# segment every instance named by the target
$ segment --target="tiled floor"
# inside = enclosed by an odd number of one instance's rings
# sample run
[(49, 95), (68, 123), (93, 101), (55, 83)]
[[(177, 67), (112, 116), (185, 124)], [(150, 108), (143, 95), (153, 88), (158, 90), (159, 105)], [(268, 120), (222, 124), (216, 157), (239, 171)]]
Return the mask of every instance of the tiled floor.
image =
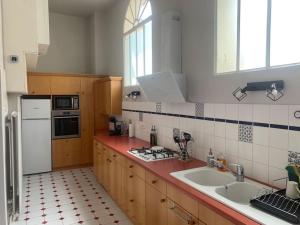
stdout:
[(133, 225), (126, 216), (118, 207), (100, 185), (96, 181), (91, 168), (85, 168), (83, 169), (78, 169), (28, 176), (24, 177), (23, 192), (23, 210), (18, 222), (13, 223), (13, 225), (73, 225), (77, 224), (90, 225), (111, 225), (115, 224), (126, 225)]

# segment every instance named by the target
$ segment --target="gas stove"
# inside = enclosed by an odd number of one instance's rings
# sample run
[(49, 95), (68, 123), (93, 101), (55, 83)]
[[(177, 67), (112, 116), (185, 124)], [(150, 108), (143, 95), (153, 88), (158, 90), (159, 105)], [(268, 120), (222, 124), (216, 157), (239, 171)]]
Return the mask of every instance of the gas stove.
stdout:
[(164, 148), (162, 147), (157, 146), (150, 148), (142, 147), (138, 148), (134, 148), (128, 151), (129, 153), (142, 160), (147, 162), (151, 162), (155, 161), (164, 160), (175, 158), (176, 158), (178, 157), (178, 153), (169, 149)]

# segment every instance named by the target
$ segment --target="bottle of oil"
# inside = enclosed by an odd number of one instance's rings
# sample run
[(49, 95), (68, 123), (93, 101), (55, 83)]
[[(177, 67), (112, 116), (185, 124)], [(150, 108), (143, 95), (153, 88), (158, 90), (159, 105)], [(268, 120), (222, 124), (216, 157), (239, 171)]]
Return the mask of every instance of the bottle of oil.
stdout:
[(156, 146), (157, 146), (157, 132), (155, 126), (152, 126), (150, 134), (150, 145), (151, 147)]

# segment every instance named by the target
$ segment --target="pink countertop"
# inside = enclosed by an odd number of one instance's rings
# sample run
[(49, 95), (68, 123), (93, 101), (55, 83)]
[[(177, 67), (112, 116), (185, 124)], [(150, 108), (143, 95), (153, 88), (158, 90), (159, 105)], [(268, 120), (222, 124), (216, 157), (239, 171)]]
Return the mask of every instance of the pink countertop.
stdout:
[(257, 225), (260, 224), (243, 215), (239, 213), (227, 206), (215, 200), (193, 188), (171, 176), (170, 173), (173, 172), (205, 166), (206, 164), (205, 162), (195, 159), (190, 162), (184, 162), (174, 159), (152, 162), (145, 162), (135, 157), (127, 152), (130, 149), (136, 147), (149, 146), (149, 143), (136, 138), (131, 138), (120, 136), (110, 136), (105, 132), (101, 132), (95, 136), (95, 139), (108, 147), (114, 150), (137, 163), (154, 174), (185, 192), (190, 196), (229, 220), (236, 224), (253, 225)]

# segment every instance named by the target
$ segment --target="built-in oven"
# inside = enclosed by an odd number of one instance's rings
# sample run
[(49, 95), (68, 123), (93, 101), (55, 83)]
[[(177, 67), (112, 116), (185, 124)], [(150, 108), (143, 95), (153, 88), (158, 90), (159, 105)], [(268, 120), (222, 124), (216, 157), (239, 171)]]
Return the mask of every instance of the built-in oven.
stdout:
[(61, 111), (52, 111), (52, 139), (58, 139), (75, 138), (79, 138), (80, 136), (80, 111), (69, 110), (67, 111), (59, 110)]
[(53, 110), (79, 110), (79, 96), (77, 95), (55, 95), (53, 96), (52, 97), (52, 104)]

